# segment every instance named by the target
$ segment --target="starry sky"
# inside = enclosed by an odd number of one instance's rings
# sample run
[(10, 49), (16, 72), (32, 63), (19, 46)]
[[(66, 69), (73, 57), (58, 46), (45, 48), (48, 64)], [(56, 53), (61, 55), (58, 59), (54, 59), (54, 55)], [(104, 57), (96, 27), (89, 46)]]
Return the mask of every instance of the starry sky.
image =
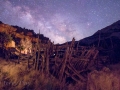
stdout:
[(56, 43), (64, 43), (64, 42), (72, 40), (73, 36), (77, 40), (87, 37), (93, 34), (97, 31), (119, 20), (120, 20), (120, 0), (0, 0), (0, 21), (2, 21), (4, 23), (12, 25), (17, 25), (21, 27), (34, 30), (37, 34), (38, 33), (40, 29), (40, 33), (49, 38)]

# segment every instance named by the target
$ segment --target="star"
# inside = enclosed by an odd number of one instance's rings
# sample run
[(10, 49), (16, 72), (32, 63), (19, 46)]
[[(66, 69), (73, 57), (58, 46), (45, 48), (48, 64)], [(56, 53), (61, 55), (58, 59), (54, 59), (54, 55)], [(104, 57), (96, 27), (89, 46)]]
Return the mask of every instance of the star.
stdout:
[(17, 25), (21, 27), (23, 27), (34, 30), (36, 34), (37, 33), (39, 32), (39, 29), (41, 29), (41, 33), (48, 37), (53, 41), (56, 43), (63, 43), (67, 41), (69, 41), (74, 37), (78, 40), (89, 36), (95, 33), (96, 31), (101, 29), (119, 20), (120, 20), (120, 0), (74, 0), (0, 0), (0, 21), (2, 21), (4, 23), (12, 25)]

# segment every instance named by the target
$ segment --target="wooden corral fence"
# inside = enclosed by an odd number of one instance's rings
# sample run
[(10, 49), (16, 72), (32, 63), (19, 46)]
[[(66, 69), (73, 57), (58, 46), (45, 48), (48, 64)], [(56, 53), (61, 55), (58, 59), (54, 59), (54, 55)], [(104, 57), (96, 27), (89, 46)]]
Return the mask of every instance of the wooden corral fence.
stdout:
[[(52, 66), (53, 75), (57, 76), (57, 79), (58, 77), (60, 81), (62, 81), (68, 77), (72, 78), (73, 80), (77, 82), (84, 81), (86, 80), (83, 74), (85, 72), (92, 67), (93, 67), (94, 63), (95, 65), (95, 61), (97, 58), (97, 56), (99, 52), (95, 47), (89, 48), (88, 50), (86, 49), (82, 50), (84, 49), (78, 50), (77, 48), (75, 51), (74, 46), (75, 40), (73, 37), (72, 43), (70, 45), (66, 44), (66, 48), (65, 52), (62, 53), (65, 54), (61, 56), (65, 56), (63, 58), (59, 58), (61, 55), (61, 52), (60, 55), (56, 55), (56, 57), (51, 60), (52, 64), (51, 66)], [(59, 54), (60, 48), (59, 48), (58, 52), (55, 54)], [(74, 56), (77, 55), (76, 57)], [(81, 54), (78, 54), (79, 53)]]
[[(19, 57), (17, 61), (18, 63), (22, 62), (27, 63), (29, 69), (30, 68), (35, 68), (33, 69), (41, 71), (41, 73), (44, 73), (48, 75), (51, 74), (57, 78), (61, 81), (65, 80), (70, 77), (70, 78), (76, 82), (82, 82), (86, 81), (86, 77), (85, 79), (86, 73), (87, 71), (92, 69), (95, 68), (96, 68), (97, 64), (98, 66), (100, 62), (99, 55), (99, 51), (94, 47), (78, 47), (78, 45), (76, 49), (74, 46), (75, 46), (75, 40), (73, 37), (71, 44), (66, 43), (66, 45), (64, 45), (64, 47), (55, 46), (49, 39), (47, 43), (48, 44), (42, 44), (40, 40), (39, 40), (38, 40), (37, 44), (33, 49), (31, 54), (25, 55), (19, 54)], [(38, 38), (39, 39), (39, 36)]]

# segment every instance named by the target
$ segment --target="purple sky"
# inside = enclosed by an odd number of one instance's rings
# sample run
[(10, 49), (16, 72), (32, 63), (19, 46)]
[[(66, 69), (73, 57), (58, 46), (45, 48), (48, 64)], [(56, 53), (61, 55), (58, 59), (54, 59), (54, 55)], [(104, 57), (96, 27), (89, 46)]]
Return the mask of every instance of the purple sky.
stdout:
[(4, 23), (12, 25), (17, 25), (21, 27), (24, 27), (29, 29), (33, 29), (37, 34), (40, 28), (40, 32), (51, 39), (51, 41), (53, 41), (56, 43), (64, 43), (64, 42), (72, 40), (72, 39), (74, 36), (76, 40), (79, 40), (85, 37), (89, 36), (93, 34), (98, 30), (103, 28), (117, 21), (118, 20), (120, 20), (120, 0), (0, 0), (0, 21), (2, 21)]

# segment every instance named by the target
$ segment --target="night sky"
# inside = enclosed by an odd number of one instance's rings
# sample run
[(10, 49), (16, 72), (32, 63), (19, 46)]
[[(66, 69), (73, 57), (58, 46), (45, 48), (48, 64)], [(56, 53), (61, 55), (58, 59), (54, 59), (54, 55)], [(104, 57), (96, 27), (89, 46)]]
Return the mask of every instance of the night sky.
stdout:
[(96, 31), (101, 29), (119, 20), (120, 20), (120, 0), (0, 0), (0, 21), (2, 21), (4, 23), (12, 25), (17, 25), (24, 28), (24, 27), (28, 29), (33, 29), (37, 34), (40, 28), (40, 33), (44, 34), (45, 36), (50, 38), (50, 39), (56, 43), (64, 43), (64, 42), (72, 40), (73, 36), (77, 40), (87, 37), (95, 33)]

